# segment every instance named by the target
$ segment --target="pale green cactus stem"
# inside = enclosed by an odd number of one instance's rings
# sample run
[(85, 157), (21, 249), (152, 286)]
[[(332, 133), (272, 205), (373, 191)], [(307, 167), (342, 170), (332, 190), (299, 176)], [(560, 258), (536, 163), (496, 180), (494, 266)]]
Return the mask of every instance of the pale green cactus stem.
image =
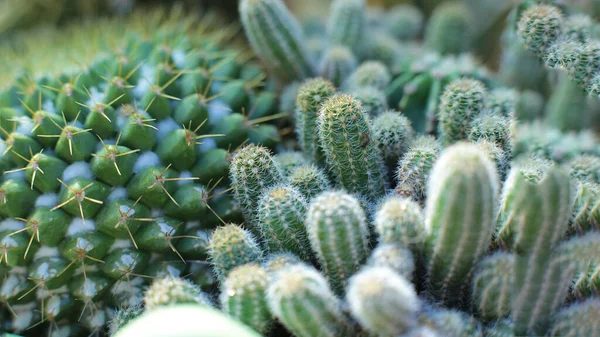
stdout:
[(498, 197), (498, 176), (494, 164), (478, 146), (470, 143), (458, 143), (446, 149), (435, 164), (430, 177), (426, 213), (427, 229), (430, 234), (425, 243), (425, 257), (427, 262), (428, 290), (434, 297), (449, 305), (459, 303), (464, 297), (465, 285), (476, 263), (485, 252), (492, 237)]
[(294, 264), (301, 263), (303, 262), (300, 259), (292, 253), (285, 252), (283, 253), (275, 253), (267, 256), (263, 264), (266, 271), (272, 276), (277, 272)]
[(367, 266), (386, 267), (391, 269), (408, 280), (413, 280), (413, 275), (415, 271), (415, 258), (413, 253), (409, 249), (394, 243), (382, 244), (380, 243), (373, 251), (367, 261)]
[(377, 115), (373, 121), (373, 133), (374, 141), (384, 157), (384, 161), (390, 170), (395, 169), (399, 159), (407, 152), (411, 145), (415, 135), (415, 133), (408, 118), (399, 112), (390, 110)]
[(356, 336), (350, 319), (342, 312), (342, 301), (334, 295), (325, 277), (312, 267), (304, 264), (295, 264), (276, 273), (274, 280), (270, 282), (267, 292), (267, 299), (272, 313), (295, 337), (309, 337), (320, 336), (325, 337)]
[(349, 305), (352, 316), (364, 327), (372, 333), (382, 337), (394, 337), (406, 333), (417, 325), (417, 315), (421, 305), (413, 285), (406, 279), (387, 267), (366, 267), (351, 278), (349, 284), (346, 299)]
[(355, 197), (343, 191), (328, 191), (319, 195), (312, 200), (307, 213), (305, 224), (312, 248), (333, 288), (338, 293), (342, 293), (346, 287), (348, 278), (357, 271), (366, 260), (369, 254), (369, 231), (365, 213), (361, 206), (360, 201)]
[(303, 195), (296, 189), (288, 185), (276, 185), (265, 192), (259, 201), (257, 213), (257, 223), (267, 247), (270, 252), (290, 252), (302, 259), (310, 261), (313, 257), (304, 224), (305, 217), (308, 205)]
[(256, 219), (256, 212), (259, 199), (264, 192), (269, 188), (282, 181), (283, 177), (276, 164), (271, 153), (267, 148), (260, 146), (251, 144), (244, 147), (234, 154), (229, 170), (230, 177), (234, 191), (234, 195), (236, 200), (241, 206), (244, 211), (245, 219), (252, 225)]
[(516, 337), (514, 331), (514, 324), (509, 320), (503, 320), (495, 322), (494, 326), (489, 327), (486, 332), (487, 333), (486, 337)]
[(221, 307), (223, 311), (262, 334), (268, 333), (273, 323), (273, 319), (269, 310), (266, 298), (266, 291), (268, 284), (268, 275), (266, 270), (258, 264), (251, 263), (237, 267), (230, 272), (223, 284), (220, 299)]
[(438, 129), (440, 141), (443, 146), (447, 146), (458, 141), (465, 140), (468, 138), (469, 128), (474, 119), (484, 111), (487, 92), (484, 84), (478, 80), (467, 78), (462, 78), (454, 81), (446, 86), (440, 100), (438, 115), (439, 122)]
[(301, 80), (314, 76), (314, 67), (313, 62), (305, 46), (303, 33), (297, 20), (281, 0), (241, 0), (239, 6), (240, 18), (245, 30), (246, 35), (255, 52), (284, 80)]
[(435, 329), (441, 336), (450, 337), (484, 337), (483, 330), (479, 322), (473, 317), (463, 312), (453, 309), (441, 309), (426, 309), (420, 319), (422, 321), (427, 325)]
[(558, 8), (554, 6), (546, 4), (537, 4), (526, 9), (521, 15), (517, 28), (517, 33), (521, 39), (526, 48), (539, 56), (543, 56), (547, 50), (560, 36), (562, 30), (563, 20), (562, 14)]
[(373, 199), (377, 199), (383, 195), (387, 186), (382, 158), (379, 151), (373, 141), (373, 130), (361, 104), (349, 94), (336, 94), (324, 103), (318, 117), (318, 132), (321, 145), (327, 161), (327, 165), (339, 184), (351, 192), (358, 193)]
[(482, 140), (492, 142), (502, 150), (509, 161), (512, 159), (512, 156), (514, 144), (513, 135), (515, 132), (515, 125), (516, 121), (510, 116), (505, 116), (498, 114), (491, 113), (479, 116), (473, 120), (470, 131), (468, 136), (469, 140), (476, 142)]
[(375, 217), (375, 231), (379, 236), (379, 242), (382, 244), (397, 244), (403, 247), (408, 248), (417, 254), (421, 251), (423, 243), (428, 235), (425, 225), (425, 219), (420, 207), (417, 203), (409, 199), (397, 196), (390, 196), (383, 200), (378, 207)]
[(427, 26), (425, 34), (425, 44), (441, 54), (460, 54), (466, 52), (470, 49), (474, 35), (473, 27), (474, 27), (472, 15), (469, 7), (461, 2), (456, 1), (452, 1), (438, 6), (434, 11)]
[(540, 296), (540, 292), (548, 287), (547, 282), (552, 279), (546, 274), (555, 272), (551, 267), (554, 248), (566, 233), (572, 210), (572, 186), (568, 175), (559, 168), (551, 167), (540, 175), (525, 176), (517, 167), (506, 183), (506, 190), (513, 191), (511, 208), (515, 223), (508, 228), (512, 231), (513, 243), (509, 246), (515, 253), (515, 267), (512, 312), (517, 335), (531, 332), (538, 333), (546, 326), (552, 300), (548, 304), (546, 296), (551, 296), (555, 299), (555, 294), (549, 295), (545, 293)]
[(335, 0), (331, 3), (330, 12), (327, 24), (327, 32), (329, 45), (342, 45), (347, 47), (356, 52), (360, 51), (360, 47), (364, 42), (364, 38), (367, 32), (366, 11), (366, 5), (365, 0)]
[(319, 75), (331, 81), (334, 86), (340, 87), (349, 76), (355, 71), (358, 66), (358, 62), (351, 50), (344, 46), (334, 45), (327, 50), (321, 59), (319, 66)]
[(315, 164), (320, 165), (324, 164), (325, 158), (319, 142), (319, 138), (317, 126), (318, 115), (322, 105), (335, 93), (335, 88), (331, 82), (321, 78), (315, 78), (307, 81), (302, 84), (298, 90), (296, 102), (296, 131), (298, 135), (300, 146), (309, 159), (311, 159)]
[(600, 331), (600, 320), (597, 319), (600, 317), (600, 299), (595, 298), (579, 303), (573, 304), (559, 311), (553, 318), (555, 323), (550, 332), (550, 336), (554, 337), (573, 336), (591, 336), (598, 335), (598, 331)]
[(474, 309), (476, 310), (483, 321), (492, 321), (507, 318), (511, 311), (513, 282), (514, 259), (513, 254), (500, 252), (485, 258), (481, 260), (476, 269), (473, 279), (473, 297), (472, 301)]
[(570, 220), (569, 232), (572, 234), (589, 232), (600, 228), (600, 185), (589, 182), (578, 182), (573, 208), (573, 214)]
[(253, 262), (261, 262), (263, 255), (262, 251), (254, 237), (250, 232), (234, 224), (229, 224), (217, 228), (212, 234), (208, 249), (210, 259), (213, 265), (215, 273), (221, 280), (225, 279), (231, 270), (238, 266)]
[(200, 304), (210, 306), (212, 305), (207, 294), (201, 291), (200, 287), (199, 287), (188, 280), (175, 277), (168, 277), (154, 280), (151, 285), (146, 291), (144, 295), (144, 302), (146, 310), (153, 310), (160, 307), (172, 305), (185, 304)]
[(289, 184), (295, 188), (304, 195), (306, 199), (310, 201), (313, 197), (331, 188), (331, 184), (325, 172), (317, 166), (312, 164), (298, 167), (294, 171), (293, 170), (288, 178)]
[(427, 193), (427, 183), (431, 169), (438, 158), (440, 153), (440, 147), (435, 138), (428, 136), (422, 136), (414, 140), (410, 148), (407, 152), (399, 161), (397, 165), (396, 179), (397, 181), (396, 193), (401, 196), (408, 197), (415, 201), (422, 203), (426, 199)]
[(591, 155), (582, 155), (573, 159), (570, 163), (571, 177), (581, 182), (589, 182), (593, 183), (600, 184), (600, 157), (595, 156)]

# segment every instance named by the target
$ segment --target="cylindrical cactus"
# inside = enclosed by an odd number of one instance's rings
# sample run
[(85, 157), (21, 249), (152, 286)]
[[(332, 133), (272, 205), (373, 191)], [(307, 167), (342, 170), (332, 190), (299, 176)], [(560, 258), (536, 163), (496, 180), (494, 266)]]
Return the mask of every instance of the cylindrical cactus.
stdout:
[(174, 277), (167, 277), (165, 278), (154, 280), (151, 285), (146, 291), (144, 297), (144, 302), (146, 310), (153, 310), (160, 307), (165, 306), (183, 304), (199, 304), (211, 306), (212, 305), (206, 293), (203, 293), (199, 287), (188, 280)]
[(381, 336), (396, 336), (406, 333), (417, 325), (417, 314), (420, 309), (420, 303), (413, 286), (410, 282), (387, 267), (367, 267), (360, 271), (350, 279), (346, 297), (353, 317), (364, 327), (372, 333)]
[(347, 47), (356, 52), (360, 51), (361, 44), (365, 43), (363, 39), (367, 30), (366, 13), (366, 5), (365, 0), (334, 0), (331, 5), (327, 25), (328, 42), (332, 45), (342, 45)]
[(292, 172), (288, 178), (289, 184), (298, 190), (309, 201), (317, 195), (329, 189), (331, 185), (325, 172), (315, 165), (307, 165), (298, 167)]
[(406, 153), (411, 146), (415, 133), (408, 118), (396, 111), (391, 110), (382, 113), (375, 117), (372, 123), (373, 127), (373, 140), (383, 156), (386, 164), (391, 170), (395, 169), (399, 159)]
[(242, 0), (239, 6), (240, 17), (248, 39), (256, 53), (262, 57), (281, 77), (287, 80), (300, 80), (314, 76), (313, 62), (304, 44), (304, 37), (299, 23), (281, 0)]
[(254, 145), (248, 145), (239, 150), (235, 153), (230, 166), (230, 177), (234, 190), (235, 197), (242, 207), (247, 221), (252, 224), (256, 219), (256, 213), (258, 202), (261, 196), (267, 189), (283, 180), (281, 173), (275, 163), (270, 151), (265, 147)]
[(505, 318), (510, 314), (512, 301), (514, 258), (512, 254), (506, 253), (497, 253), (483, 259), (477, 267), (473, 277), (473, 306), (479, 313), (482, 319), (486, 321), (492, 321)]
[(446, 86), (442, 95), (439, 110), (439, 134), (442, 145), (447, 146), (458, 141), (465, 140), (468, 138), (469, 126), (473, 121), (485, 108), (487, 91), (484, 84), (477, 80), (469, 78), (462, 78), (454, 81)]
[(594, 299), (590, 299), (580, 303), (573, 304), (561, 310), (553, 318), (555, 323), (551, 329), (550, 336), (554, 337), (565, 336), (590, 336), (597, 335), (600, 328), (600, 322), (598, 318), (600, 315), (600, 300), (596, 298)]
[(209, 254), (215, 273), (220, 279), (224, 279), (235, 267), (253, 262), (259, 262), (262, 258), (262, 251), (252, 234), (239, 226), (234, 224), (229, 224), (217, 228), (212, 235), (209, 246)]
[(403, 157), (401, 157), (397, 165), (396, 177), (397, 181), (396, 193), (401, 196), (408, 197), (418, 202), (422, 202), (426, 199), (427, 193), (427, 182), (432, 168), (440, 153), (440, 146), (433, 137), (423, 136), (416, 139)]
[(542, 3), (530, 7), (523, 12), (518, 23), (518, 28), (517, 33), (522, 40), (526, 48), (541, 57), (546, 51), (559, 37), (561, 33), (563, 22), (562, 14), (558, 8), (554, 6)]
[(329, 80), (335, 87), (340, 87), (349, 76), (355, 71), (358, 66), (358, 61), (350, 49), (346, 47), (338, 45), (334, 45), (327, 50), (320, 61), (318, 69), (319, 69), (319, 75)]
[(299, 87), (296, 103), (296, 129), (301, 147), (304, 152), (314, 163), (319, 165), (324, 163), (324, 154), (319, 142), (319, 138), (317, 126), (318, 124), (318, 116), (322, 106), (335, 92), (335, 87), (328, 81), (321, 78), (315, 78), (305, 82)]
[(391, 75), (388, 68), (384, 63), (377, 61), (366, 61), (361, 64), (358, 67), (347, 79), (344, 85), (346, 89), (350, 90), (366, 86), (372, 86), (384, 91), (391, 81)]
[(259, 201), (257, 212), (257, 220), (258, 226), (269, 251), (272, 252), (283, 252), (287, 251), (292, 253), (304, 260), (311, 260), (312, 256), (311, 248), (306, 232), (304, 221), (308, 205), (303, 195), (293, 187), (285, 185), (276, 185), (265, 192)]
[(131, 321), (136, 318), (143, 314), (144, 310), (143, 306), (141, 304), (131, 306), (123, 307), (116, 310), (109, 324), (109, 335), (113, 336), (123, 327)]
[(311, 245), (324, 271), (336, 292), (341, 293), (345, 288), (349, 277), (358, 270), (361, 265), (366, 261), (369, 253), (369, 229), (367, 225), (365, 212), (362, 208), (358, 199), (344, 191), (327, 191), (314, 198), (310, 204), (305, 221), (307, 231)]
[(367, 262), (367, 265), (379, 267), (387, 267), (408, 280), (412, 280), (415, 269), (416, 260), (414, 254), (408, 249), (399, 244), (391, 243), (386, 244), (379, 244), (372, 252)]
[(342, 311), (342, 301), (333, 294), (325, 278), (314, 268), (301, 264), (297, 264), (279, 271), (269, 285), (267, 292), (269, 307), (276, 318), (290, 331), (297, 337), (307, 337), (322, 336), (326, 337), (349, 336), (356, 336), (350, 320)]
[(373, 141), (373, 130), (360, 103), (350, 95), (344, 94), (336, 94), (324, 103), (318, 117), (318, 132), (321, 145), (331, 171), (340, 184), (350, 191), (355, 192), (374, 199), (384, 194), (386, 186), (383, 163), (379, 151)]
[(266, 291), (268, 284), (268, 277), (267, 272), (264, 268), (257, 264), (252, 263), (237, 267), (231, 271), (223, 283), (220, 300), (222, 310), (262, 334), (266, 334), (271, 327), (273, 322), (268, 306), (266, 298)]
[(425, 225), (425, 220), (420, 207), (416, 202), (399, 196), (392, 196), (383, 200), (378, 207), (375, 217), (375, 230), (379, 237), (379, 242), (383, 244), (396, 244), (412, 250), (416, 252), (420, 251), (423, 243), (428, 235)]
[(476, 145), (465, 143), (458, 143), (446, 149), (434, 166), (430, 177), (426, 214), (429, 236), (426, 241), (425, 253), (427, 262), (428, 290), (437, 298), (447, 303), (460, 302), (464, 286), (476, 263), (486, 250), (492, 237), (498, 194), (498, 176), (494, 165)]
[(474, 33), (473, 29), (474, 25), (472, 15), (468, 6), (460, 2), (449, 2), (436, 7), (427, 26), (425, 36), (425, 41), (426, 45), (442, 54), (460, 54), (467, 51), (471, 48)]

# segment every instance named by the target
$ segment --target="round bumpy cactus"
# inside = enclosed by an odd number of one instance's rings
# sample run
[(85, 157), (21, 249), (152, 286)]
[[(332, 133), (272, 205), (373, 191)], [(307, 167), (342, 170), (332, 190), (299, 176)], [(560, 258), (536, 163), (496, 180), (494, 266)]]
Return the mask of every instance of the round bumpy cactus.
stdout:
[(363, 38), (367, 30), (365, 12), (366, 8), (366, 4), (364, 0), (336, 0), (331, 3), (330, 14), (328, 19), (327, 28), (328, 40), (331, 45), (342, 45), (347, 47), (356, 52), (360, 51), (360, 47), (363, 42)]
[(339, 87), (343, 84), (345, 79), (346, 79), (355, 71), (358, 66), (358, 61), (350, 49), (346, 47), (338, 45), (334, 45), (328, 49), (321, 59), (319, 66), (319, 74), (330, 81), (334, 86)]
[(401, 245), (392, 243), (384, 244), (380, 243), (372, 252), (367, 262), (367, 265), (379, 267), (387, 267), (408, 280), (412, 280), (416, 262), (415, 256), (409, 249), (404, 247)]
[(318, 117), (318, 132), (321, 145), (331, 171), (340, 184), (350, 191), (355, 192), (374, 199), (384, 194), (386, 184), (383, 163), (379, 152), (373, 141), (373, 131), (361, 103), (348, 94), (336, 94), (324, 103)]
[(483, 83), (477, 80), (469, 78), (463, 78), (451, 82), (445, 89), (442, 95), (439, 110), (439, 130), (440, 142), (445, 146), (468, 138), (469, 126), (478, 115), (484, 110), (486, 102), (486, 89)]
[(514, 258), (511, 254), (501, 253), (497, 253), (482, 260), (476, 270), (473, 279), (473, 305), (480, 313), (482, 319), (488, 321), (492, 321), (505, 318), (510, 314), (512, 301), (512, 286), (513, 278)]
[(396, 336), (404, 334), (417, 325), (417, 314), (420, 309), (420, 302), (411, 283), (387, 267), (369, 267), (359, 272), (350, 279), (347, 295), (347, 299), (352, 315), (369, 331), (380, 336)]
[(431, 170), (440, 153), (440, 147), (436, 140), (432, 137), (419, 137), (414, 141), (409, 149), (403, 157), (398, 161), (396, 176), (397, 182), (396, 193), (401, 196), (408, 197), (418, 202), (422, 202), (426, 199), (427, 191), (427, 184)]
[(459, 2), (449, 2), (436, 7), (426, 29), (425, 43), (430, 47), (442, 54), (459, 54), (465, 52), (471, 47), (473, 35), (473, 22), (472, 15), (469, 8), (465, 5)]
[(530, 7), (523, 12), (518, 23), (518, 35), (522, 40), (526, 48), (538, 55), (543, 55), (550, 46), (553, 43), (558, 39), (561, 33), (563, 22), (562, 14), (558, 8), (554, 6), (545, 4), (538, 4)]
[(271, 315), (266, 300), (266, 289), (268, 285), (267, 271), (259, 265), (251, 263), (237, 267), (230, 273), (224, 282), (221, 294), (220, 301), (223, 311), (233, 316), (241, 322), (250, 326), (259, 333), (263, 334), (267, 333), (272, 323)]
[(269, 306), (274, 316), (290, 331), (296, 336), (301, 337), (328, 336), (350, 336), (354, 335), (353, 327), (350, 320), (342, 311), (342, 303), (332, 292), (325, 278), (314, 268), (301, 264), (297, 264), (278, 271), (269, 285), (267, 295)]
[(378, 115), (373, 122), (373, 137), (375, 143), (381, 152), (388, 167), (392, 169), (396, 167), (399, 159), (407, 152), (410, 147), (414, 137), (414, 131), (411, 126), (410, 120), (400, 113), (395, 111), (387, 111)]
[(382, 201), (378, 208), (375, 217), (375, 230), (379, 236), (379, 242), (383, 244), (397, 244), (415, 251), (419, 251), (428, 234), (425, 227), (425, 220), (419, 205), (411, 200), (396, 196), (392, 196)]
[(112, 336), (116, 335), (117, 332), (131, 321), (136, 318), (143, 314), (144, 310), (143, 306), (140, 304), (137, 305), (124, 307), (117, 310), (114, 315), (109, 324), (109, 335)]
[(310, 201), (314, 197), (324, 191), (328, 190), (331, 186), (331, 185), (325, 172), (315, 165), (307, 165), (298, 167), (288, 176), (289, 184), (295, 188), (304, 195), (306, 199)]
[(556, 322), (551, 330), (550, 336), (556, 337), (561, 336), (584, 336), (597, 334), (598, 329), (600, 329), (599, 322), (597, 318), (600, 313), (600, 301), (597, 299), (591, 299), (580, 303), (574, 304), (558, 312), (555, 318), (555, 322)]
[(461, 299), (461, 293), (464, 289), (464, 283), (472, 271), (477, 261), (484, 253), (492, 237), (494, 227), (495, 211), (498, 200), (498, 177), (494, 164), (476, 145), (465, 143), (458, 143), (446, 149), (434, 166), (430, 177), (426, 214), (429, 236), (424, 244), (427, 263), (428, 289), (435, 297), (447, 303), (458, 303)]
[(358, 199), (344, 191), (328, 191), (319, 195), (312, 200), (306, 216), (305, 224), (312, 248), (332, 285), (337, 292), (341, 293), (345, 289), (348, 279), (366, 260), (369, 253), (369, 231), (366, 221), (366, 216)]

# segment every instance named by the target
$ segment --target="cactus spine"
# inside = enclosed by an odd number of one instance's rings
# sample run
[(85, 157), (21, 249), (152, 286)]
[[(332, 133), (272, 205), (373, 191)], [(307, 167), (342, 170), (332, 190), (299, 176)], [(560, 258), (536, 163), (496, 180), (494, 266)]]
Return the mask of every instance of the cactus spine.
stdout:
[(336, 94), (324, 103), (318, 117), (318, 128), (319, 138), (329, 167), (340, 184), (350, 191), (358, 193), (370, 198), (375, 199), (383, 195), (386, 187), (384, 172), (384, 166), (379, 152), (372, 139), (374, 133), (361, 104), (351, 96), (346, 94)]
[(429, 183), (429, 196), (426, 209), (426, 217), (430, 235), (427, 239), (425, 252), (427, 261), (428, 289), (435, 297), (447, 303), (457, 303), (461, 297), (465, 282), (469, 278), (475, 264), (485, 251), (492, 236), (497, 201), (498, 179), (494, 165), (476, 145), (465, 143), (460, 143), (447, 148), (434, 166)]
[(247, 37), (256, 53), (262, 57), (284, 80), (300, 80), (314, 76), (313, 62), (305, 48), (303, 35), (300, 25), (281, 0), (241, 0), (239, 7), (240, 17)]

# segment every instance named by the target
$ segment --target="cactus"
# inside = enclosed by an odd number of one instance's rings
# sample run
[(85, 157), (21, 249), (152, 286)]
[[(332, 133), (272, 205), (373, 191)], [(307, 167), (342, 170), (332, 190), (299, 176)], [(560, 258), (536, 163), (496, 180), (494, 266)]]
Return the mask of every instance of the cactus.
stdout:
[(162, 306), (184, 304), (199, 304), (211, 306), (210, 301), (206, 294), (202, 292), (198, 286), (187, 280), (173, 277), (168, 277), (166, 278), (154, 280), (150, 286), (146, 291), (144, 297), (144, 302), (146, 310), (154, 310)]
[(248, 145), (239, 150), (233, 157), (229, 172), (234, 191), (235, 198), (243, 208), (246, 219), (249, 223), (254, 223), (256, 216), (256, 209), (260, 196), (269, 188), (279, 182), (283, 179), (281, 173), (276, 165), (272, 156), (269, 150), (262, 146), (252, 145)]
[(313, 63), (303, 43), (304, 37), (298, 22), (281, 0), (242, 0), (239, 5), (240, 17), (247, 37), (256, 53), (264, 59), (283, 80), (303, 80), (314, 75)]
[(272, 313), (283, 325), (297, 337), (328, 336), (355, 336), (354, 330), (350, 320), (342, 311), (342, 301), (335, 297), (326, 280), (315, 268), (300, 264), (291, 266), (280, 271), (276, 274), (275, 278), (269, 285), (267, 292), (267, 299)]
[(452, 81), (444, 90), (441, 100), (439, 110), (439, 129), (440, 141), (443, 146), (447, 146), (458, 141), (466, 140), (468, 136), (464, 126), (470, 125), (473, 121), (485, 108), (487, 92), (484, 84), (477, 80), (466, 78)]
[(322, 164), (324, 161), (324, 155), (319, 142), (317, 127), (319, 111), (324, 103), (335, 93), (335, 89), (330, 82), (319, 78), (305, 81), (298, 90), (297, 100), (296, 104), (297, 108), (296, 113), (296, 124), (300, 145), (303, 150), (312, 161), (317, 164)]
[(600, 302), (596, 299), (591, 299), (580, 303), (574, 304), (559, 311), (554, 318), (556, 324), (551, 328), (550, 336), (556, 337), (573, 335), (582, 336), (596, 334), (599, 328), (597, 318), (600, 313)]
[(397, 196), (392, 196), (383, 200), (379, 206), (375, 216), (375, 230), (379, 237), (380, 244), (397, 244), (405, 248), (409, 248), (415, 252), (420, 251), (423, 243), (428, 235), (425, 225), (425, 219), (419, 206), (416, 202)]
[(480, 314), (482, 320), (491, 321), (502, 319), (507, 317), (511, 312), (514, 260), (513, 254), (501, 253), (497, 253), (483, 259), (476, 268), (473, 279), (473, 304), (475, 308)]
[(442, 54), (459, 54), (470, 49), (473, 37), (473, 20), (469, 8), (460, 2), (451, 2), (438, 6), (433, 12), (426, 30), (425, 39), (426, 45)]
[(559, 9), (553, 6), (544, 4), (539, 4), (526, 9), (521, 15), (518, 25), (517, 33), (522, 40), (526, 48), (538, 55), (543, 55), (546, 51), (559, 37), (561, 33), (563, 21), (562, 14)]
[(337, 293), (341, 293), (346, 287), (348, 278), (365, 262), (369, 253), (369, 229), (366, 222), (366, 216), (358, 199), (343, 191), (327, 191), (312, 199), (307, 212), (305, 223), (311, 246), (334, 289)]
[(280, 252), (287, 251), (292, 253), (304, 260), (311, 260), (312, 254), (304, 224), (305, 215), (308, 207), (306, 200), (300, 192), (292, 187), (284, 185), (276, 185), (265, 192), (259, 201), (257, 211), (257, 222), (267, 247), (270, 252)]
[(220, 301), (223, 311), (229, 314), (241, 322), (248, 325), (261, 334), (267, 333), (272, 324), (272, 320), (266, 299), (266, 289), (268, 285), (268, 280), (267, 273), (265, 269), (256, 264), (247, 264), (234, 268), (224, 281)]
[(440, 148), (437, 142), (434, 138), (421, 136), (414, 140), (410, 148), (402, 158), (398, 161), (396, 176), (397, 182), (396, 193), (401, 196), (408, 197), (418, 202), (422, 202), (426, 199), (427, 193), (427, 189), (426, 185), (432, 168), (440, 153)]
[(392, 110), (378, 115), (373, 121), (373, 135), (374, 141), (384, 158), (385, 162), (389, 169), (394, 169), (398, 162), (399, 158), (403, 157), (411, 146), (415, 133), (411, 126), (410, 122), (405, 116), (398, 112)]
[(583, 155), (573, 159), (570, 163), (571, 175), (572, 178), (580, 181), (581, 182), (589, 182), (593, 183), (600, 184), (600, 157), (593, 156), (589, 155)]
[(401, 41), (407, 41), (414, 40), (421, 34), (424, 24), (424, 16), (420, 9), (413, 5), (407, 4), (400, 4), (392, 7), (386, 16), (386, 25), (391, 34)]
[(496, 145), (502, 150), (508, 161), (512, 159), (513, 148), (514, 146), (513, 142), (514, 127), (515, 121), (509, 117), (491, 113), (474, 118), (468, 137), (471, 141), (476, 142), (482, 140), (488, 141)]
[(234, 224), (229, 224), (224, 226), (219, 227), (213, 232), (209, 246), (209, 254), (215, 273), (220, 279), (224, 279), (235, 267), (253, 262), (259, 262), (262, 258), (262, 251), (251, 233)]
[(116, 335), (117, 332), (131, 321), (139, 316), (143, 313), (144, 309), (140, 304), (134, 306), (119, 308), (115, 313), (109, 324), (109, 335), (112, 336)]
[(391, 75), (387, 66), (381, 62), (377, 61), (366, 61), (359, 65), (358, 67), (347, 79), (344, 85), (348, 90), (366, 86), (372, 86), (381, 90), (385, 89), (391, 80)]
[(389, 268), (383, 267), (369, 267), (359, 272), (350, 279), (346, 297), (352, 314), (357, 319), (361, 325), (371, 332), (381, 336), (397, 336), (407, 332), (417, 325), (417, 313), (420, 309), (420, 304), (412, 284)]
[(366, 115), (360, 103), (351, 96), (345, 94), (333, 95), (324, 105), (318, 117), (318, 132), (321, 145), (326, 158), (328, 166), (339, 183), (350, 191), (360, 193), (371, 198), (377, 198), (384, 193), (386, 186), (382, 160), (376, 147), (372, 141), (373, 132)]
[(326, 173), (315, 165), (298, 166), (293, 172), (291, 172), (288, 178), (289, 184), (298, 190), (308, 200), (327, 190), (331, 187)]
[(370, 117), (376, 117), (381, 114), (388, 109), (387, 99), (383, 91), (372, 86), (363, 86), (365, 87), (360, 87), (352, 91), (352, 93), (357, 100), (361, 102), (364, 108)]
[(460, 294), (467, 278), (472, 272), (476, 262), (484, 253), (492, 237), (498, 190), (498, 177), (494, 165), (477, 146), (465, 143), (458, 143), (446, 149), (434, 166), (430, 177), (426, 214), (429, 236), (425, 243), (425, 252), (427, 261), (428, 288), (432, 295), (446, 303), (457, 303), (461, 298)]
[(349, 76), (355, 71), (358, 66), (358, 62), (351, 50), (343, 46), (336, 45), (329, 48), (323, 56), (319, 64), (319, 75), (328, 80), (336, 87), (340, 87)]
[(366, 4), (364, 0), (336, 0), (332, 2), (328, 19), (327, 28), (328, 42), (332, 45), (340, 45), (348, 47), (355, 52), (359, 51), (366, 32), (366, 19), (365, 10)]
[(385, 267), (390, 269), (408, 280), (412, 280), (415, 269), (416, 260), (413, 253), (408, 249), (398, 244), (390, 243), (388, 244), (379, 244), (373, 251), (367, 261), (367, 265), (377, 267)]

